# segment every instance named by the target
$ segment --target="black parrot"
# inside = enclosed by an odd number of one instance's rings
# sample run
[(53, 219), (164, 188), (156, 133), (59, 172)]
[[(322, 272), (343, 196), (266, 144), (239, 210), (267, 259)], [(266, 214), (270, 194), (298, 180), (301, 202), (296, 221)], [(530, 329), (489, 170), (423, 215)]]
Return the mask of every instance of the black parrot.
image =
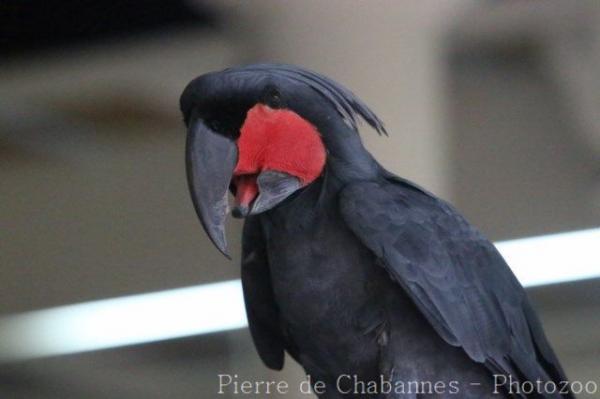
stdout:
[(385, 170), (363, 146), (357, 128), (359, 116), (380, 134), (387, 134), (381, 120), (351, 92), (323, 75), (293, 65), (257, 64), (205, 74), (190, 82), (182, 94), (180, 104), (188, 130), (186, 149), (187, 174), (193, 202), (203, 226), (215, 245), (227, 256), (224, 222), (228, 209), (227, 190), (236, 196), (232, 215), (245, 218), (241, 274), (250, 329), (257, 351), (268, 368), (282, 369), (286, 350), (307, 371), (320, 398), (360, 397), (379, 398), (494, 398), (513, 397), (572, 398), (562, 369), (521, 286), (493, 244), (464, 219), (452, 206), (416, 185)]

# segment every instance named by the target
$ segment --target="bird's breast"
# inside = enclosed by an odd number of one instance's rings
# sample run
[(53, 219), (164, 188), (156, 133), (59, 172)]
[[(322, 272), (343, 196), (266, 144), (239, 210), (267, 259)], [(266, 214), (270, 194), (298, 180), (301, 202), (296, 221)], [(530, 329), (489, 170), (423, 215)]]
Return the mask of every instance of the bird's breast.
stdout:
[(335, 327), (342, 325), (352, 328), (366, 304), (372, 304), (377, 295), (377, 281), (383, 277), (381, 268), (376, 265), (374, 256), (346, 227), (343, 221), (333, 216), (324, 218), (316, 218), (309, 223), (274, 223), (272, 219), (264, 224), (272, 283), (276, 300), (283, 316), (292, 324), (311, 325), (331, 325)]

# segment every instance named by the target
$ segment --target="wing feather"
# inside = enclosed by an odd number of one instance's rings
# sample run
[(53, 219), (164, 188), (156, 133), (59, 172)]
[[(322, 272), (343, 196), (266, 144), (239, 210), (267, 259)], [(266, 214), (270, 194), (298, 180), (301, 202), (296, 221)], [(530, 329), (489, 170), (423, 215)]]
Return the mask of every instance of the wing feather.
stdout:
[(545, 337), (541, 326), (529, 304), (525, 291), (495, 247), (448, 204), (404, 180), (390, 176), (381, 182), (364, 181), (350, 184), (340, 193), (340, 207), (342, 216), (349, 227), (369, 249), (373, 251), (394, 280), (410, 295), (416, 305), (443, 339), (451, 345), (462, 347), (472, 360), (486, 364), (494, 373), (499, 371), (523, 379), (561, 382), (566, 380), (559, 363)]
[(248, 217), (245, 222), (243, 234), (242, 257), (242, 269), (241, 273), (247, 317), (251, 334), (259, 355), (267, 367), (277, 370), (281, 370), (284, 362), (284, 341), (280, 327), (279, 311), (274, 298), (268, 263), (267, 253), (259, 223), (254, 217)]

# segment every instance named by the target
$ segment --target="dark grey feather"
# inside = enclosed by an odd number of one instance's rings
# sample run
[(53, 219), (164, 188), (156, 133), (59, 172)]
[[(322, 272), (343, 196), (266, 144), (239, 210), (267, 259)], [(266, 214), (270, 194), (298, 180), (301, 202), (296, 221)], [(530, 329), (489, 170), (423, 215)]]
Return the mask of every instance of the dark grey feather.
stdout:
[[(376, 182), (358, 182), (350, 185), (342, 191), (340, 201), (342, 215), (353, 232), (379, 257), (392, 278), (408, 293), (438, 333), (451, 345), (460, 345), (475, 362), (493, 365), (497, 371), (531, 381), (567, 381), (544, 335), (538, 320), (534, 318), (524, 290), (493, 245), (466, 221), (449, 205), (402, 180), (395, 179)], [(560, 398), (558, 394), (547, 394), (548, 398)]]
[(271, 74), (304, 83), (312, 88), (320, 94), (327, 100), (332, 103), (345, 121), (356, 130), (358, 130), (358, 122), (357, 115), (361, 117), (374, 129), (380, 134), (388, 135), (382, 121), (375, 115), (373, 111), (348, 89), (327, 77), (316, 72), (293, 65), (284, 64), (264, 63), (230, 68), (223, 72), (238, 73)]

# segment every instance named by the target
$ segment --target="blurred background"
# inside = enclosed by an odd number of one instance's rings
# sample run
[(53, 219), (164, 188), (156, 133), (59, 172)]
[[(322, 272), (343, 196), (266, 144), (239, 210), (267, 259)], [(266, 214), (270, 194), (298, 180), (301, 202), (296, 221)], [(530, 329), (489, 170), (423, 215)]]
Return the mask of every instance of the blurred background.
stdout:
[[(191, 79), (210, 70), (257, 61), (296, 63), (323, 73), (349, 87), (377, 112), (386, 124), (391, 137), (379, 137), (365, 127), (361, 134), (368, 148), (391, 170), (422, 185), (456, 205), (476, 225), (494, 241), (600, 227), (600, 2), (594, 0), (426, 1), (203, 1), (181, 0), (113, 1), (1, 0), (0, 11), (0, 315), (10, 315), (57, 306), (191, 286), (239, 278), (240, 223), (231, 221), (228, 231), (234, 261), (225, 260), (208, 241), (197, 220), (187, 191), (183, 154), (185, 131), (178, 108), (178, 95)], [(237, 397), (230, 393), (218, 395), (218, 373), (237, 374), (242, 379), (302, 381), (303, 371), (289, 358), (284, 372), (270, 372), (260, 362), (245, 328), (63, 355), (0, 357), (0, 398), (166, 398)], [(600, 279), (537, 286), (528, 290), (570, 378), (600, 384)], [(60, 346), (61, 335), (48, 331), (50, 343)], [(196, 309), (198, 315), (221, 303), (206, 303)], [(546, 273), (544, 261), (539, 260), (539, 274)]]

